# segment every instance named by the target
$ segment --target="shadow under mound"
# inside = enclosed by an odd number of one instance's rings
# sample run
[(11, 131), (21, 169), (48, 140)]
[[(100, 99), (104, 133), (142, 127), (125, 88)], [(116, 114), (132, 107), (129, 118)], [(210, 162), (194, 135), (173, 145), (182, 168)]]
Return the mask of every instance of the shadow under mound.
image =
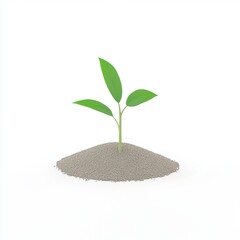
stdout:
[(89, 180), (89, 179), (105, 181), (137, 181), (147, 179), (162, 177), (177, 171), (180, 168), (178, 163), (158, 154), (134, 145), (126, 143), (123, 143), (122, 153), (118, 154), (117, 142), (106, 143), (87, 149), (64, 158), (57, 162), (56, 166), (60, 170), (70, 176), (73, 176)]

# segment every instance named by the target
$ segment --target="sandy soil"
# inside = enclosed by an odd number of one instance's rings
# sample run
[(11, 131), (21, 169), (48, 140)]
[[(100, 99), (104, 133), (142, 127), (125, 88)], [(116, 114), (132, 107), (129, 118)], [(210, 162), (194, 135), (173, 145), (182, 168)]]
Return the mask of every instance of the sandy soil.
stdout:
[(121, 154), (118, 153), (117, 144), (116, 142), (102, 144), (88, 149), (87, 149), (64, 158), (58, 161), (56, 165), (58, 169), (70, 176), (73, 176), (85, 179), (90, 179), (106, 181), (133, 181), (162, 177), (177, 171), (179, 168), (179, 164), (165, 157), (147, 150), (128, 143), (123, 143), (123, 149)]

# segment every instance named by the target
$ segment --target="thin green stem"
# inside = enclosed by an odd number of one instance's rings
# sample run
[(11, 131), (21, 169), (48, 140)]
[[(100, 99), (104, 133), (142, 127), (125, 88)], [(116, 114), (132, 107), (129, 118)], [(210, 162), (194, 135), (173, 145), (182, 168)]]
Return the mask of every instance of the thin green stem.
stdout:
[(118, 122), (114, 116), (112, 116), (116, 123), (119, 128), (119, 123)]
[(118, 102), (119, 114), (119, 121), (118, 125), (119, 133), (118, 150), (120, 154), (122, 151), (122, 114), (120, 105)]
[(126, 106), (125, 106), (122, 111), (121, 114), (123, 114), (124, 110), (128, 107)]

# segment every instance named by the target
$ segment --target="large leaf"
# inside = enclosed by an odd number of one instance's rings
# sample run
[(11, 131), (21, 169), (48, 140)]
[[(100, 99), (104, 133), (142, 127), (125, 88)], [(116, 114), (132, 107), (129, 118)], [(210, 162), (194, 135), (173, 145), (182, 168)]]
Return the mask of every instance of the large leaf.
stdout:
[(128, 97), (126, 101), (126, 105), (129, 106), (136, 106), (145, 102), (151, 99), (156, 96), (157, 96), (156, 94), (150, 91), (142, 89), (138, 89), (140, 90), (137, 90), (131, 93)]
[(99, 58), (101, 68), (105, 82), (110, 92), (113, 97), (118, 103), (121, 101), (122, 95), (122, 87), (120, 79), (116, 70), (110, 63), (103, 59)]
[(101, 112), (110, 116), (113, 116), (112, 112), (107, 106), (102, 103), (98, 101), (89, 99), (84, 99), (86, 100), (82, 100), (78, 101), (72, 103), (76, 104), (81, 105), (95, 110)]

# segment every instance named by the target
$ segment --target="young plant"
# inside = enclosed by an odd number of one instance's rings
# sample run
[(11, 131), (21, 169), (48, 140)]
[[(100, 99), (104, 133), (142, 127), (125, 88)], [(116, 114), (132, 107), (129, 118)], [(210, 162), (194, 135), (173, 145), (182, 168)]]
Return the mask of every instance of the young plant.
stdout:
[(74, 102), (72, 103), (85, 106), (113, 117), (113, 118), (117, 124), (118, 128), (118, 150), (120, 154), (122, 151), (122, 116), (124, 111), (127, 107), (131, 107), (136, 106), (145, 102), (157, 96), (156, 94), (150, 91), (143, 89), (139, 89), (131, 93), (128, 97), (126, 101), (126, 105), (122, 110), (120, 104), (122, 96), (122, 85), (118, 74), (115, 68), (110, 63), (103, 59), (99, 58), (101, 68), (104, 79), (107, 86), (112, 96), (118, 104), (118, 109), (119, 115), (118, 120), (114, 117), (112, 112), (109, 107), (102, 103), (98, 101), (90, 99), (86, 99)]

